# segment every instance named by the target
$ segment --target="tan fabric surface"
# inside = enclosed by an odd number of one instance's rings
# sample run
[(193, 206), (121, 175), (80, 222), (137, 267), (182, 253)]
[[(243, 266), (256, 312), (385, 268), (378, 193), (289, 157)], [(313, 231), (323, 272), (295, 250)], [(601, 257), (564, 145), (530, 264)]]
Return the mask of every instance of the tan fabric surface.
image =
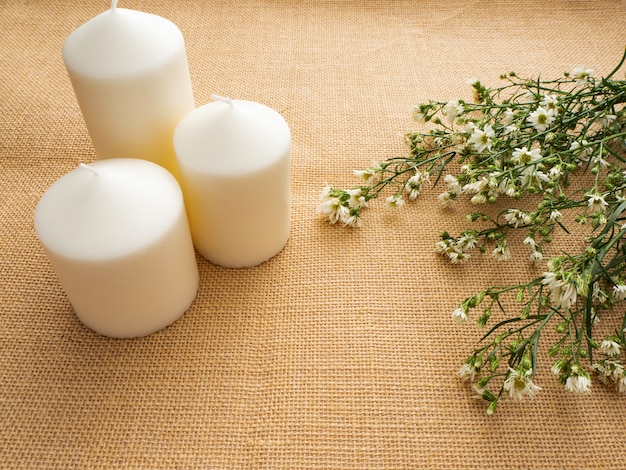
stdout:
[(409, 107), (430, 98), (469, 97), (469, 76), (494, 85), (500, 73), (514, 69), (521, 75), (554, 76), (581, 64), (606, 74), (617, 63), (626, 43), (626, 2), (613, 0), (530, 1), (387, 1), (120, 0), (119, 6), (162, 15), (177, 24), (184, 34), (197, 105), (208, 103), (211, 93), (264, 103), (282, 113), (292, 129), (292, 236), (283, 253), (256, 269), (222, 270), (198, 257), (202, 283), (195, 303), (179, 321), (158, 333), (143, 339), (117, 340), (98, 336), (79, 323), (32, 230), (34, 206), (47, 187), (65, 172), (96, 158), (60, 56), (63, 42), (73, 29), (109, 7), (109, 2), (1, 0), (0, 7), (0, 467), (4, 468), (407, 469), (419, 468), (623, 468), (626, 464), (626, 400), (597, 385), (590, 396), (575, 396), (559, 388), (545, 364), (536, 382), (544, 388), (533, 401), (504, 402), (495, 417), (487, 418), (484, 406), (454, 374), (480, 335), (475, 329), (452, 324), (449, 314), (464, 297), (490, 284), (524, 279), (534, 274), (526, 265), (497, 264), (484, 257), (460, 268), (448, 265), (432, 251), (439, 230), (461, 228), (463, 208), (445, 212), (435, 204), (436, 189), (393, 218), (373, 208), (359, 231), (329, 226), (314, 214), (322, 184), (355, 184), (351, 170), (405, 152), (401, 135), (414, 128)]

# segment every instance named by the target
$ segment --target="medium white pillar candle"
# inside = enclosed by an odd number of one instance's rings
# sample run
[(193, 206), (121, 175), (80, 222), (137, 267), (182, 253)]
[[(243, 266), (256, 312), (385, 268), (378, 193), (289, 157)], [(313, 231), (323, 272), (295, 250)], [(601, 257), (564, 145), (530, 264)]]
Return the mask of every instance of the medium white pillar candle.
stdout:
[(50, 186), (38, 202), (34, 218), (35, 230), (63, 287), (79, 319), (87, 326), (103, 335), (122, 338), (144, 336), (164, 328), (179, 318), (193, 302), (198, 289), (199, 274), (180, 187), (175, 178), (162, 167), (144, 160), (120, 158), (104, 160), (81, 166), (64, 175)]
[(289, 127), (281, 115), (264, 105), (248, 101), (214, 97), (215, 101), (196, 109), (183, 118), (174, 132), (174, 145), (178, 161), (181, 183), (195, 247), (207, 259), (215, 264), (233, 268), (255, 266), (269, 259), (281, 251), (288, 241), (290, 229), (290, 153), (291, 137)]
[(129, 157), (150, 160), (177, 174), (176, 160), (172, 144), (172, 134), (179, 120), (195, 107), (183, 36), (178, 27), (170, 21), (159, 16), (132, 10), (117, 8), (114, 0), (110, 9), (93, 18), (74, 31), (65, 42), (62, 53), (64, 62), (98, 158)]

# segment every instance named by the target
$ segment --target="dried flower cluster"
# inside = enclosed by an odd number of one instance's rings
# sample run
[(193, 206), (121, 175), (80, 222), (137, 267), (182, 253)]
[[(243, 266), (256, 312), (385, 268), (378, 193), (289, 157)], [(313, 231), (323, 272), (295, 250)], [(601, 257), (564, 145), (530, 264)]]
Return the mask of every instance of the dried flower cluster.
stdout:
[[(626, 247), (623, 237), (626, 227), (626, 81), (613, 78), (626, 59), (626, 53), (616, 68), (604, 78), (594, 78), (594, 71), (580, 66), (554, 80), (524, 79), (511, 72), (501, 77), (502, 85), (491, 89), (475, 79), (469, 80), (474, 100), (430, 101), (414, 107), (412, 116), (427, 129), (406, 135), (409, 156), (392, 158), (355, 173), (362, 184), (352, 189), (324, 188), (317, 211), (332, 223), (360, 227), (364, 210), (372, 199), (386, 196), (384, 206), (390, 210), (417, 198), (424, 185), (446, 185), (437, 198), (444, 207), (465, 196), (478, 208), (504, 200), (505, 209), (493, 217), (488, 209), (469, 212), (468, 221), (483, 228), (468, 228), (455, 236), (443, 231), (434, 249), (452, 263), (464, 263), (475, 254), (490, 251), (495, 260), (504, 261), (511, 259), (510, 234), (522, 230), (531, 263), (546, 263), (543, 275), (525, 284), (489, 287), (464, 300), (451, 317), (462, 324), (474, 315), (479, 328), (490, 328), (459, 370), (460, 377), (474, 384), (479, 396), (487, 401), (487, 414), (493, 413), (503, 397), (518, 399), (534, 396), (541, 388), (535, 385), (538, 347), (542, 330), (551, 324), (559, 339), (547, 349), (553, 359), (552, 372), (568, 391), (582, 393), (591, 391), (592, 376), (626, 394), (626, 374), (622, 360), (626, 330), (626, 313), (612, 335), (597, 341), (592, 332), (603, 311), (614, 311), (626, 297)], [(547, 260), (543, 251), (559, 227), (569, 234), (564, 222), (566, 214), (572, 214), (571, 219), (588, 228), (584, 249), (577, 253), (565, 253)], [(503, 300), (510, 296), (520, 307), (514, 312), (506, 312)], [(494, 308), (504, 313), (504, 320), (491, 319)]]

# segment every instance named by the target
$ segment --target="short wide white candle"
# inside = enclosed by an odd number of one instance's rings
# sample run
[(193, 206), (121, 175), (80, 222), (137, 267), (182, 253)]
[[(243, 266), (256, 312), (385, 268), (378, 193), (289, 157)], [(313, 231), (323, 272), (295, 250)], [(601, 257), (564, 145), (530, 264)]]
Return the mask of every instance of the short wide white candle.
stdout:
[(195, 107), (188, 65), (182, 33), (173, 22), (155, 15), (116, 7), (114, 1), (111, 9), (93, 18), (75, 30), (66, 40), (62, 52), (64, 62), (98, 158), (128, 157), (150, 160), (177, 174), (176, 160), (172, 144), (172, 134), (179, 120)]
[(199, 274), (180, 187), (175, 178), (159, 165), (139, 159), (109, 159), (78, 167), (54, 182), (42, 196), (36, 208), (34, 220), (36, 232), (65, 291), (80, 320), (87, 326), (101, 334), (114, 337), (139, 337), (158, 331), (178, 319), (193, 303), (199, 284)]
[(234, 268), (255, 266), (269, 259), (281, 251), (288, 241), (290, 230), (290, 155), (291, 135), (288, 125), (280, 114), (266, 106), (254, 102), (215, 97), (215, 101), (196, 109), (183, 118), (174, 132), (174, 145), (179, 165), (180, 177), (195, 247), (203, 256), (214, 264)]

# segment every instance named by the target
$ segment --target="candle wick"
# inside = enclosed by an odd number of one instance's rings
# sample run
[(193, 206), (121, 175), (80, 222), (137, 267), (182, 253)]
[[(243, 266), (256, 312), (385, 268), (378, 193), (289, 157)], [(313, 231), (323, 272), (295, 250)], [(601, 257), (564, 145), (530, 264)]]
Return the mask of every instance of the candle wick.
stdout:
[(115, 10), (117, 6), (117, 1), (119, 0), (112, 0), (111, 7), (111, 11), (114, 11)]
[(97, 176), (99, 174), (97, 170), (91, 166), (83, 163), (80, 163), (79, 166), (81, 168), (87, 170), (93, 174)]
[(212, 100), (216, 101), (220, 101), (224, 102), (230, 106), (232, 107), (233, 105), (233, 100), (229, 98), (220, 96), (215, 94), (212, 94), (211, 97)]

